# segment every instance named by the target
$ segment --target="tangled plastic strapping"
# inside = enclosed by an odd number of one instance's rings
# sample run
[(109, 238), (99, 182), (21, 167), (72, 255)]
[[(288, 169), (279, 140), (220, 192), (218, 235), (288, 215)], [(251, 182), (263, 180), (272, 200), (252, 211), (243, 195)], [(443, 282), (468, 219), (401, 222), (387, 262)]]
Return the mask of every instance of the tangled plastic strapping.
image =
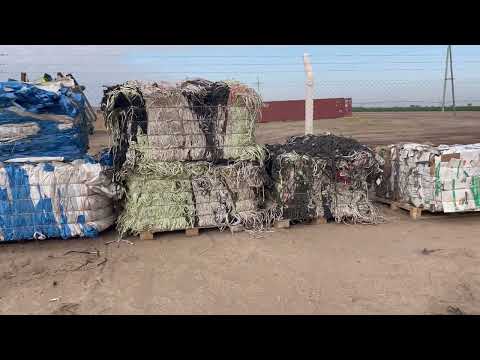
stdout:
[(268, 145), (269, 157), (267, 164), (267, 168), (271, 178), (270, 191), (270, 198), (283, 208), (283, 216), (294, 221), (303, 221), (320, 217), (332, 218), (337, 222), (351, 223), (374, 224), (383, 222), (383, 218), (368, 197), (368, 190), (381, 175), (381, 159), (367, 147), (351, 139), (328, 134), (329, 135), (312, 135), (289, 138), (285, 144)]
[(122, 235), (128, 232), (155, 231), (182, 229), (196, 226), (205, 227), (217, 227), (222, 230), (240, 225), (257, 232), (270, 226), (275, 218), (279, 218), (278, 211), (264, 208), (266, 176), (263, 165), (266, 154), (266, 148), (255, 143), (255, 124), (260, 114), (262, 100), (253, 90), (237, 82), (211, 82), (207, 80), (197, 79), (176, 84), (136, 82), (130, 82), (106, 89), (102, 104), (107, 128), (112, 138), (115, 174), (114, 179), (122, 191), (124, 210), (118, 220), (118, 227)]

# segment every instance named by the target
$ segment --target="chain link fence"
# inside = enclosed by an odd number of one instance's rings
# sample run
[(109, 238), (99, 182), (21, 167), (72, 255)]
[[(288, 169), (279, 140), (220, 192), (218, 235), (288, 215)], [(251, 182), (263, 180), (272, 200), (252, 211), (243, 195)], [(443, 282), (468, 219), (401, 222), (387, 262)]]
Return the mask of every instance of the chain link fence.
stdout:
[[(183, 51), (161, 48), (141, 53), (136, 47), (68, 46), (51, 47), (5, 46), (0, 48), (0, 80), (20, 79), (20, 72), (26, 72), (30, 81), (39, 78), (45, 73), (55, 76), (56, 72), (71, 73), (86, 87), (86, 94), (94, 106), (98, 106), (103, 94), (102, 87), (120, 83), (127, 80), (176, 81), (199, 77), (215, 80), (235, 79), (255, 88), (266, 101), (303, 99), (305, 94), (305, 76), (303, 66), (303, 53), (299, 50), (297, 55), (286, 55), (275, 49), (275, 55), (263, 55), (245, 51), (245, 55), (230, 54), (226, 51), (218, 51), (211, 55), (177, 55)], [(315, 80), (315, 98), (352, 98), (354, 111), (373, 109), (384, 110), (396, 108), (417, 109), (440, 107), (442, 103), (446, 46), (422, 52), (416, 47), (410, 51), (404, 49), (402, 53), (389, 53), (335, 52), (326, 56), (311, 54)], [(457, 57), (453, 46), (456, 107), (475, 110), (480, 104), (480, 95), (476, 96), (480, 87), (480, 74), (476, 77), (476, 69), (480, 61), (472, 52), (460, 51)], [(447, 83), (446, 107), (450, 108), (452, 103), (451, 84)]]

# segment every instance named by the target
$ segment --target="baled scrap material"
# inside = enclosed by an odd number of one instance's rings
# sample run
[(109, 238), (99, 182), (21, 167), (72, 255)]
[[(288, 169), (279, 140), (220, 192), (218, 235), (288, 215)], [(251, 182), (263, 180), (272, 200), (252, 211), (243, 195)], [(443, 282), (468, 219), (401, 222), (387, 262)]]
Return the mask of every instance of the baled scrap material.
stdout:
[(88, 237), (93, 237), (113, 224), (115, 220), (113, 209), (112, 199), (115, 195), (111, 182), (105, 176), (101, 165), (87, 157), (83, 159), (78, 159), (70, 163), (60, 162), (47, 162), (35, 164), (15, 164), (3, 163), (0, 168), (0, 241), (24, 240), (29, 239), (43, 239), (49, 237), (60, 237), (64, 239), (77, 236)]
[(143, 143), (143, 147), (137, 151), (150, 153), (150, 157), (157, 161), (187, 161), (250, 160), (262, 160), (265, 155), (264, 149), (255, 143), (255, 123), (260, 115), (261, 99), (255, 91), (241, 84), (229, 82), (211, 82), (207, 80), (198, 79), (185, 81), (179, 84), (131, 82), (106, 89), (102, 104), (106, 125), (112, 135), (113, 145), (118, 158), (116, 167), (124, 164), (129, 146), (136, 141)]
[(88, 135), (91, 125), (85, 111), (85, 99), (82, 94), (75, 92), (70, 88), (61, 86), (56, 87), (54, 92), (46, 85), (40, 86), (14, 81), (0, 82), (0, 161), (5, 161), (17, 158), (42, 157), (59, 157), (69, 161), (80, 158), (88, 151)]
[(275, 154), (270, 161), (269, 168), (269, 173), (272, 179), (271, 192), (273, 199), (276, 203), (280, 204), (283, 209), (283, 217), (289, 219), (300, 221), (304, 221), (315, 218), (324, 216), (324, 209), (321, 188), (322, 180), (323, 176), (321, 170), (326, 163), (320, 159), (315, 159), (307, 155), (301, 155), (291, 150), (291, 152)]
[(253, 90), (238, 83), (196, 79), (175, 84), (132, 81), (107, 89), (102, 102), (106, 125), (111, 135), (115, 180), (122, 191), (124, 208), (117, 224), (121, 234), (129, 232), (134, 234), (144, 231), (164, 231), (184, 229), (194, 227), (217, 227), (221, 229), (241, 224), (250, 229), (260, 229), (272, 222), (278, 212), (276, 208), (262, 208), (265, 178), (265, 173), (261, 163), (265, 156), (265, 148), (256, 144), (254, 135), (255, 123), (260, 113), (261, 99)]
[(125, 161), (127, 152), (129, 148), (130, 143), (135, 143), (137, 134), (141, 126), (141, 133), (146, 134), (146, 118), (145, 103), (142, 95), (136, 86), (124, 84), (126, 85), (118, 85), (107, 88), (104, 92), (106, 94), (102, 100), (101, 108), (103, 112), (104, 116), (105, 125), (112, 140), (112, 154), (115, 173), (120, 172)]
[(230, 90), (226, 111), (226, 125), (224, 125), (225, 131), (222, 132), (223, 142), (219, 140), (219, 147), (223, 149), (223, 158), (233, 160), (262, 160), (266, 157), (263, 147), (255, 144), (255, 123), (260, 120), (261, 108), (263, 103), (259, 95), (252, 89), (242, 84), (234, 82), (228, 83)]
[(453, 212), (480, 211), (480, 144), (458, 145), (441, 145), (436, 147), (429, 145), (409, 143), (377, 148), (377, 152), (384, 158), (384, 178), (375, 191), (378, 197), (389, 199), (427, 209), (432, 212)]
[(269, 157), (267, 164), (267, 170), (272, 180), (269, 192), (270, 198), (283, 209), (283, 217), (296, 221), (304, 221), (319, 217), (332, 218), (339, 222), (366, 223), (377, 223), (383, 221), (374, 205), (368, 199), (368, 190), (380, 176), (382, 159), (374, 154), (369, 148), (352, 139), (331, 135), (308, 135), (289, 138), (285, 144), (268, 145)]
[[(192, 178), (192, 186), (195, 199), (197, 222), (197, 226), (216, 226), (223, 228), (242, 224), (248, 227), (258, 227), (263, 220), (261, 211), (258, 211), (263, 203), (263, 191), (266, 175), (263, 168), (257, 164), (250, 162), (236, 162), (238, 163), (227, 165), (218, 165), (210, 166), (208, 170), (204, 174), (196, 175)], [(254, 222), (256, 226), (249, 226)]]
[(145, 168), (137, 168), (135, 172), (128, 176), (124, 209), (118, 220), (118, 226), (121, 234), (129, 232), (136, 234), (142, 231), (164, 231), (186, 229), (194, 226), (223, 228), (241, 224), (257, 228), (265, 223), (265, 218), (272, 216), (267, 210), (259, 211), (259, 205), (262, 201), (265, 176), (263, 168), (250, 162), (239, 162), (228, 165), (216, 165), (206, 162), (158, 162), (155, 169), (151, 167)]
[(165, 231), (185, 229), (193, 227), (195, 222), (195, 209), (193, 199), (193, 193), (190, 179), (159, 179), (155, 177), (148, 177), (136, 175), (132, 175), (127, 182), (127, 189), (123, 212), (120, 215), (117, 221), (117, 226), (121, 235), (129, 232), (136, 234), (142, 231)]

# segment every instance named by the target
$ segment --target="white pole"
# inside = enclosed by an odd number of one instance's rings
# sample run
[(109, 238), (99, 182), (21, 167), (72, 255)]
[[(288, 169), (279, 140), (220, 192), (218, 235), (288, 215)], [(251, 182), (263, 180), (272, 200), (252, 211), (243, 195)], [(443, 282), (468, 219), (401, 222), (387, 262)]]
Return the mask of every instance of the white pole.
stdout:
[(305, 135), (313, 134), (313, 88), (314, 84), (313, 77), (313, 72), (310, 60), (309, 54), (305, 53), (304, 56), (304, 67), (306, 75), (306, 87), (305, 110)]

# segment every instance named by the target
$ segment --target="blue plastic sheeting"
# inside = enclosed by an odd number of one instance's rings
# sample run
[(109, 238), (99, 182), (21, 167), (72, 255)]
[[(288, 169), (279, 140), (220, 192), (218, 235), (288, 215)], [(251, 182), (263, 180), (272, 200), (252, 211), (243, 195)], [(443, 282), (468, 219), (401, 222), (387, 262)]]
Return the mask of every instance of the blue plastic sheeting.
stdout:
[(113, 155), (111, 149), (103, 149), (99, 154), (99, 162), (101, 165), (109, 167), (113, 167)]
[[(12, 140), (2, 139), (2, 130), (0, 134), (0, 161), (17, 158), (47, 156), (62, 157), (68, 161), (80, 158), (88, 151), (88, 135), (89, 127), (85, 109), (85, 100), (82, 94), (73, 92), (70, 88), (62, 87), (57, 93), (44, 90), (33, 85), (15, 81), (0, 82), (0, 130), (2, 126), (13, 127), (17, 124), (23, 126), (38, 127), (32, 131), (23, 133), (19, 130), (17, 139)], [(50, 115), (64, 115), (61, 120)], [(36, 114), (42, 115), (42, 119), (34, 115)], [(24, 110), (19, 112), (18, 108)]]
[[(0, 170), (0, 241), (10, 241), (52, 237), (66, 239), (74, 236), (89, 237), (95, 237), (101, 231), (112, 225), (114, 220), (111, 196), (97, 189), (109, 187), (109, 181), (102, 177), (102, 168), (100, 164), (78, 159), (74, 164), (57, 163), (23, 164), (5, 164)], [(95, 202), (102, 202), (96, 206)], [(69, 194), (62, 193), (63, 190)]]

